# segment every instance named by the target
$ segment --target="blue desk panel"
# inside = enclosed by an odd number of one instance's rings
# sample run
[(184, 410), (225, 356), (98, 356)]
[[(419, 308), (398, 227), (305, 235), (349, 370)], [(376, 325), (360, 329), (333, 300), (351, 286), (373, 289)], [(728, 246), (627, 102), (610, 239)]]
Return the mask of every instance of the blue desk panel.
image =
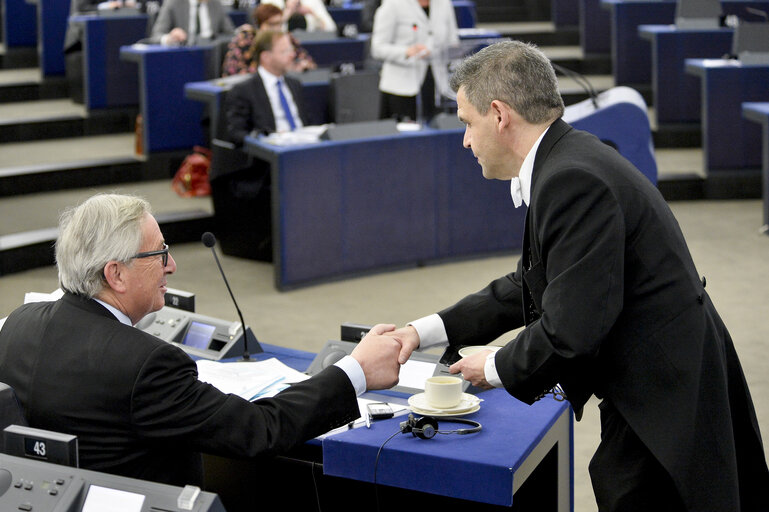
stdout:
[[(611, 11), (611, 46), (613, 73), (616, 85), (631, 84), (651, 84), (651, 45), (640, 37), (638, 31), (640, 25), (674, 24), (676, 1), (669, 0), (601, 0), (602, 7)], [(769, 2), (765, 0), (757, 1), (731, 0), (722, 0), (721, 4), (724, 15), (735, 14), (744, 19), (757, 20), (757, 15), (746, 12), (746, 6), (763, 11), (769, 10)]]
[(601, 7), (601, 0), (579, 0), (579, 19), (581, 47), (585, 54), (607, 54), (611, 52), (611, 23), (610, 14)]
[(762, 187), (763, 209), (763, 228), (765, 234), (769, 234), (769, 102), (747, 102), (742, 104), (742, 115), (747, 119), (760, 124), (762, 128), (762, 136), (761, 140), (762, 154)]
[(273, 230), (273, 259), (276, 287), (282, 289), (340, 277), (450, 258), (467, 257), (520, 249), (525, 210), (513, 208), (508, 186), (484, 179), (472, 153), (462, 147), (463, 129), (445, 131), (428, 130), (372, 139), (322, 143), (292, 147), (276, 147), (248, 137), (244, 148), (247, 152), (270, 163), (272, 171)]
[(739, 61), (720, 59), (685, 59), (686, 72), (701, 78), (701, 104), (704, 165), (706, 172), (758, 169), (761, 164), (760, 132), (760, 127), (742, 117), (742, 102), (769, 102), (769, 66), (755, 66), (742, 65)]
[[(370, 428), (359, 428), (326, 437), (322, 442), (323, 475), (372, 483), (376, 464), (376, 483), (380, 484), (488, 504), (510, 506), (515, 500), (514, 494), (551, 449), (557, 447), (557, 466), (553, 490), (557, 493), (556, 508), (559, 512), (573, 512), (573, 418), (569, 404), (547, 398), (529, 406), (515, 399), (502, 389), (495, 389), (478, 394), (483, 400), (480, 411), (467, 417), (484, 425), (480, 433), (463, 436), (437, 436), (430, 440), (422, 440), (409, 435), (397, 435), (385, 445), (377, 464), (376, 455), (383, 441), (399, 430), (399, 424), (406, 416), (373, 422)], [(254, 360), (264, 360), (274, 357), (293, 369), (304, 372), (316, 354), (261, 342), (264, 352), (250, 355)], [(440, 428), (463, 428), (467, 426), (439, 419)], [(317, 446), (317, 439), (309, 442)]]
[[(427, 441), (408, 435), (397, 435), (385, 444), (377, 461), (377, 453), (386, 439), (399, 430), (399, 422), (404, 421), (403, 417), (373, 423), (370, 429), (360, 428), (326, 438), (323, 442), (323, 458), (324, 474), (373, 483), (375, 466), (377, 484), (421, 491), (461, 499), (506, 506), (514, 505), (514, 492), (520, 483), (516, 481), (516, 472), (532, 451), (559, 420), (568, 423), (568, 430), (572, 429), (571, 411), (568, 404), (547, 398), (529, 406), (515, 399), (502, 389), (495, 389), (478, 394), (483, 400), (480, 411), (467, 417), (483, 424), (483, 429), (479, 433), (462, 436), (450, 435), (438, 435)], [(440, 429), (467, 428), (467, 425), (444, 423), (438, 418)], [(564, 446), (563, 456), (571, 458), (571, 446)], [(572, 445), (568, 439), (563, 444)]]
[(616, 85), (639, 84), (649, 84), (651, 80), (651, 51), (649, 43), (641, 39), (638, 35), (638, 26), (644, 24), (674, 24), (676, 1), (622, 0), (601, 0), (602, 8), (610, 10), (612, 68)]
[(698, 79), (685, 73), (684, 62), (686, 58), (719, 58), (730, 53), (734, 29), (727, 28), (705, 29), (680, 29), (673, 25), (641, 25), (638, 30), (641, 37), (651, 42), (652, 58), (651, 76), (654, 99), (653, 103), (658, 123), (698, 123), (700, 119), (700, 84)]
[(363, 63), (367, 56), (370, 35), (366, 34), (361, 34), (354, 38), (346, 38), (342, 37), (329, 40), (307, 41), (300, 41), (301, 45), (313, 59), (319, 67), (332, 67), (337, 66), (342, 63)]
[(476, 25), (476, 11), (475, 2), (471, 0), (452, 0), (455, 10), (455, 15), (458, 28), (474, 28)]
[(557, 29), (562, 28), (579, 26), (580, 21), (579, 12), (579, 5), (573, 0), (551, 0), (551, 20)]
[(93, 14), (70, 17), (70, 23), (82, 24), (84, 37), (83, 47), (84, 97), (86, 108), (93, 109), (121, 106), (130, 106), (139, 104), (139, 89), (138, 70), (135, 64), (120, 59), (120, 50), (122, 46), (129, 45), (145, 37), (147, 26), (147, 16), (142, 14), (119, 16), (101, 16)]
[(36, 0), (38, 20), (38, 51), (40, 68), (43, 77), (54, 76), (63, 76), (65, 72), (65, 60), (63, 50), (65, 33), (67, 26), (71, 2), (59, 0)]
[(187, 82), (201, 81), (211, 77), (205, 75), (211, 67), (209, 61), (212, 47), (166, 47), (153, 45), (152, 46), (123, 46), (120, 51), (120, 58), (138, 64), (139, 68), (139, 87), (140, 110), (143, 121), (143, 149), (145, 154), (157, 151), (186, 150), (197, 144), (205, 144), (201, 122), (202, 104), (185, 98), (184, 87)]
[(37, 43), (37, 29), (36, 6), (23, 0), (2, 0), (2, 38), (6, 49), (11, 49), (17, 47), (34, 47)]
[(360, 30), (362, 19), (362, 4), (357, 3), (339, 7), (335, 7), (331, 6), (327, 7), (328, 12), (338, 27), (342, 28), (347, 25), (355, 25)]

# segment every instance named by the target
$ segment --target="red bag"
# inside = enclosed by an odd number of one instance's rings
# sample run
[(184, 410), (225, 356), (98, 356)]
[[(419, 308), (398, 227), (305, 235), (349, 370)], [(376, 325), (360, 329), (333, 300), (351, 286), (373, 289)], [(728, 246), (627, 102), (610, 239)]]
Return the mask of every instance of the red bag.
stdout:
[(192, 197), (207, 196), (211, 194), (211, 189), (208, 177), (211, 157), (211, 150), (200, 146), (195, 146), (192, 153), (186, 157), (175, 174), (172, 181), (172, 188), (179, 195), (183, 197)]

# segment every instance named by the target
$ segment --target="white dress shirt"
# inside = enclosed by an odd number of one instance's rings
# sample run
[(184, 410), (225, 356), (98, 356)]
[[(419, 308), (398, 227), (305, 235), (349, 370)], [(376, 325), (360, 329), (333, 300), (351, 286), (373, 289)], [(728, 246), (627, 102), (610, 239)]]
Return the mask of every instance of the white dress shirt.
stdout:
[[(545, 134), (549, 128), (549, 126), (539, 137), (527, 154), (520, 168), (519, 175), (511, 180), (511, 196), (516, 208), (520, 207), (522, 203), (529, 205), (534, 162), (537, 150)], [(448, 337), (441, 317), (437, 314), (432, 314), (409, 323), (416, 329), (420, 339), (419, 349), (423, 350), (430, 347), (448, 345)], [(502, 387), (502, 383), (495, 366), (495, 353), (491, 353), (487, 357), (484, 368), (485, 379), (492, 387)]]
[[(284, 132), (291, 131), (291, 129), (279, 98), (277, 87), (277, 81), (284, 78), (275, 75), (260, 66), (258, 72), (262, 80), (270, 102), (276, 125), (276, 132)], [(283, 79), (282, 88), (285, 96), (289, 105), (296, 127), (300, 129), (303, 125), (295, 102), (290, 89)]]

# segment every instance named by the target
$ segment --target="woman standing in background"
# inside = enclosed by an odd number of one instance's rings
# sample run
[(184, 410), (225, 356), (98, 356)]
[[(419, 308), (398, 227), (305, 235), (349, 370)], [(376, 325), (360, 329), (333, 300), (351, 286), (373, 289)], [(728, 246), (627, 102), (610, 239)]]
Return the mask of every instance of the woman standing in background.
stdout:
[[(459, 44), (458, 29), (452, 0), (385, 0), (375, 13), (371, 43), (371, 54), (373, 58), (383, 61), (379, 86), (381, 93), (381, 118), (391, 118), (417, 120), (421, 114), (426, 121), (437, 112), (441, 96), (454, 97), (448, 86), (448, 48)], [(420, 109), (417, 104), (418, 95), (421, 99)]]

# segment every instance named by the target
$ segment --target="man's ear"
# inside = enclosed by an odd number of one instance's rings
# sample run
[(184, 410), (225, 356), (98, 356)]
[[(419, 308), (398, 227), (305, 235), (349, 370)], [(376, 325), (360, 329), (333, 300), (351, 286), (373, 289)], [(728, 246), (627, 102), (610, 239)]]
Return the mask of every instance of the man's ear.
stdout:
[(125, 277), (124, 273), (125, 269), (125, 265), (115, 260), (111, 260), (104, 266), (103, 273), (105, 280), (110, 288), (116, 292), (121, 293), (125, 292), (126, 288)]
[(490, 107), (491, 113), (494, 117), (496, 122), (498, 132), (500, 133), (509, 126), (512, 120), (511, 115), (511, 107), (504, 102), (497, 100), (492, 100)]

